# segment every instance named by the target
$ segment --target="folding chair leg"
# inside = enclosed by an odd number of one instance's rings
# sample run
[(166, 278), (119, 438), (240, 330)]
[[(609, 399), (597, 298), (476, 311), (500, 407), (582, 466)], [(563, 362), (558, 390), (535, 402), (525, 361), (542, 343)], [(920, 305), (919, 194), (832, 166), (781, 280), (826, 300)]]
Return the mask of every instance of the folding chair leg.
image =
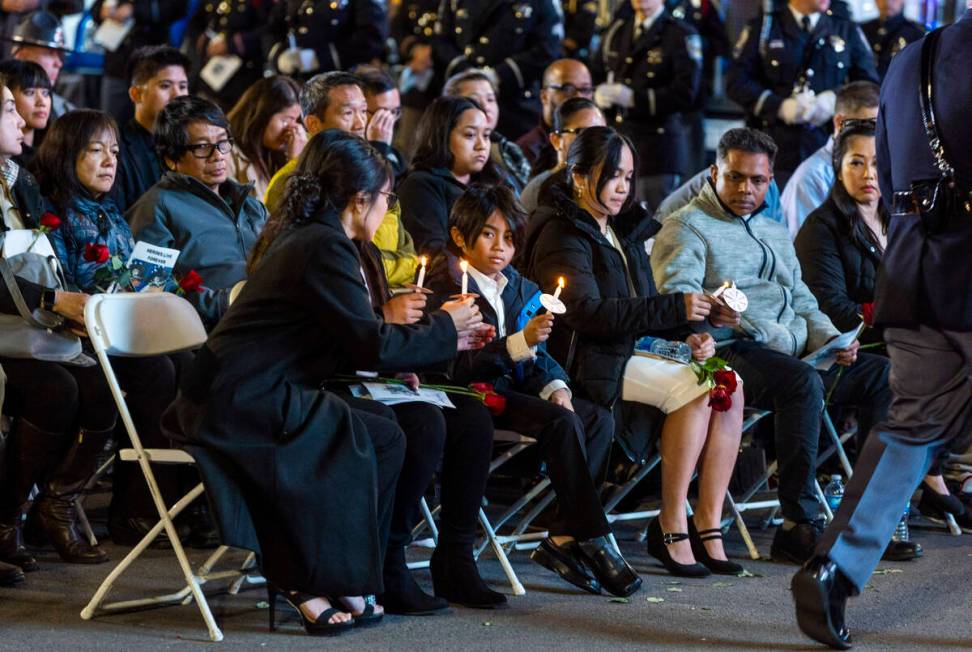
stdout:
[(98, 545), (98, 540), (94, 533), (82, 504), (81, 496), (78, 496), (75, 500), (75, 509), (80, 526), (82, 535), (86, 538), (91, 546), (94, 547)]
[(827, 524), (833, 520), (834, 516), (821, 487), (818, 481), (814, 480), (814, 490), (821, 507), (824, 512)]
[(754, 561), (759, 560), (761, 556), (753, 541), (746, 525), (742, 514), (739, 510), (731, 494), (727, 491), (726, 498), (734, 517), (737, 527), (751, 557)]
[(420, 508), (424, 519), (431, 532), (433, 541), (438, 545), (438, 531), (431, 511), (424, 496), (420, 500)]
[(496, 534), (483, 509), (480, 509), (480, 521), (496, 555), (511, 585), (514, 595), (524, 595), (526, 591), (516, 575), (503, 548), (497, 541)]

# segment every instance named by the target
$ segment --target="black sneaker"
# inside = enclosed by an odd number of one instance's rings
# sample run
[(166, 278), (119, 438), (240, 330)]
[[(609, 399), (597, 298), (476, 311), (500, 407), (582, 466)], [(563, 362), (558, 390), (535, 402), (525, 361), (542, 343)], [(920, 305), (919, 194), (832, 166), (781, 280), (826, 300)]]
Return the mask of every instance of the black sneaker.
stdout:
[(781, 527), (776, 531), (771, 548), (771, 557), (775, 562), (802, 565), (813, 557), (816, 544), (821, 532), (817, 524), (808, 522), (799, 523), (789, 530), (785, 530)]

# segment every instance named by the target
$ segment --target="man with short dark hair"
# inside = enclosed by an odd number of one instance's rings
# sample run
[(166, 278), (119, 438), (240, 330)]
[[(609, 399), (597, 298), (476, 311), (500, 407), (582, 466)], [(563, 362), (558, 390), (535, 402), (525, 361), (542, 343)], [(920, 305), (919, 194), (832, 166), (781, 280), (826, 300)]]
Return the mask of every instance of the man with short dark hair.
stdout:
[(768, 135), (753, 129), (732, 129), (724, 134), (718, 146), (717, 161), (710, 171), (712, 179), (689, 205), (668, 218), (655, 238), (651, 258), (653, 273), (660, 293), (714, 291), (728, 279), (749, 297), (749, 306), (737, 327), (712, 330), (716, 341), (734, 341), (719, 352), (744, 381), (747, 405), (774, 411), (776, 456), (779, 462), (779, 496), (784, 522), (774, 538), (771, 553), (775, 560), (801, 564), (811, 557), (818, 534), (816, 521), (819, 510), (814, 485), (823, 398), (829, 387), (832, 405), (856, 405), (861, 423), (868, 425), (884, 414), (890, 401), (887, 359), (858, 352), (858, 342), (837, 353), (837, 363), (845, 368), (839, 375), (837, 366), (821, 373), (799, 359), (840, 335), (802, 280), (798, 259), (786, 228), (764, 216), (766, 192), (772, 179), (776, 145)]
[(267, 217), (265, 206), (250, 196), (250, 186), (242, 185), (229, 178), (227, 159), (233, 146), (228, 121), (218, 106), (201, 98), (187, 96), (174, 99), (163, 108), (156, 120), (155, 140), (159, 156), (167, 169), (163, 177), (132, 206), (127, 215), (136, 239), (181, 251), (174, 270), (177, 277), (194, 270), (202, 277), (203, 291), (189, 293), (187, 297), (197, 309), (208, 329), (213, 328), (229, 306), (230, 289), (246, 277), (246, 262)]
[(858, 81), (849, 83), (837, 90), (832, 134), (824, 145), (796, 168), (783, 190), (781, 201), (787, 227), (794, 239), (808, 215), (825, 201), (834, 182), (833, 153), (834, 140), (846, 120), (874, 120), (877, 116), (880, 87), (871, 81)]
[(155, 149), (154, 137), (155, 121), (158, 114), (171, 100), (188, 94), (189, 59), (177, 49), (166, 46), (147, 46), (138, 49), (132, 54), (128, 67), (129, 97), (134, 106), (134, 117), (121, 129), (121, 150), (113, 194), (120, 209), (125, 212), (146, 190), (159, 181), (163, 173), (163, 168)]
[(402, 114), (401, 95), (390, 76), (378, 66), (370, 65), (363, 65), (355, 68), (353, 72), (358, 78), (366, 99), (369, 122), (376, 124), (373, 133), (376, 141), (381, 143), (379, 150), (392, 165), (396, 180), (405, 173), (407, 167), (404, 157), (393, 145), (396, 125)]

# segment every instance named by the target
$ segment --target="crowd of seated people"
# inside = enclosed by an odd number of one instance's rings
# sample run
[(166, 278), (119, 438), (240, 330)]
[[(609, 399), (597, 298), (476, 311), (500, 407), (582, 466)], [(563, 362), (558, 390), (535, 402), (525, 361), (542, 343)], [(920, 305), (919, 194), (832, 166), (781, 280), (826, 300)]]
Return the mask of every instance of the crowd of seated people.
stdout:
[[(27, 279), (0, 288), (0, 314), (18, 315), (18, 303), (63, 320), (63, 330), (82, 337), (81, 355), (55, 363), (22, 355), (0, 355), (5, 384), (3, 414), (13, 424), (0, 451), (0, 585), (15, 585), (38, 568), (35, 550), (52, 545), (65, 563), (108, 562), (107, 552), (80, 535), (77, 500), (106, 453), (127, 441), (104, 376), (83, 333), (86, 298), (107, 291), (104, 266), (127, 261), (138, 242), (179, 251), (172, 277), (199, 275), (199, 291), (185, 292), (209, 334), (200, 350), (175, 355), (111, 359), (144, 445), (156, 448), (188, 440), (234, 470), (250, 520), (229, 518), (227, 487), (209, 485), (213, 513), (199, 500), (177, 524), (179, 537), (198, 547), (258, 545), (270, 597), (291, 603), (309, 634), (336, 634), (392, 614), (431, 615), (456, 604), (477, 608), (506, 607), (508, 598), (482, 580), (474, 553), (496, 430), (512, 430), (530, 437), (557, 497), (531, 559), (583, 592), (630, 597), (644, 582), (614, 543), (602, 486), (617, 431), (639, 427), (655, 432), (661, 457), (661, 514), (648, 523), (646, 551), (673, 575), (693, 577), (744, 572), (723, 543), (724, 504), (740, 448), (745, 407), (769, 410), (782, 520), (772, 542), (772, 559), (800, 565), (811, 557), (821, 528), (815, 484), (824, 401), (853, 415), (861, 434), (884, 417), (890, 404), (889, 361), (878, 348), (880, 333), (870, 329), (836, 355), (836, 366), (821, 372), (799, 359), (869, 318), (888, 220), (875, 177), (874, 130), (878, 85), (862, 80), (837, 90), (832, 138), (779, 188), (773, 178), (778, 146), (764, 131), (739, 127), (722, 133), (713, 163), (676, 188), (683, 175), (655, 170), (644, 140), (634, 140), (613, 118), (625, 102), (599, 109), (589, 68), (581, 60), (547, 57), (537, 71), (538, 94), (525, 89), (508, 99), (511, 79), (527, 84), (513, 58), (499, 86), (496, 68), (475, 59), (436, 73), (414, 134), (396, 134), (404, 90), (389, 68), (374, 62), (343, 69), (268, 75), (235, 92), (199, 79), (198, 63), (163, 42), (127, 51), (127, 79), (110, 79), (112, 111), (66, 106), (54, 93), (58, 69), (21, 57), (0, 62), (0, 206), (4, 230), (43, 233), (63, 271), (64, 285), (54, 290)], [(138, 467), (117, 463), (113, 471), (107, 533), (117, 545), (135, 546), (158, 518)], [(501, 413), (474, 396), (453, 393), (451, 409), (416, 401), (388, 405), (357, 395), (347, 377), (376, 373), (411, 387), (487, 383), (506, 401)], [(430, 560), (431, 594), (405, 563), (422, 498), (439, 486), (438, 541)], [(972, 527), (972, 514), (944, 483), (940, 459), (924, 481), (922, 513)], [(532, 98), (539, 122), (531, 132), (500, 134), (501, 113)], [(197, 471), (158, 470), (163, 499), (175, 500), (198, 480)], [(252, 54), (254, 31), (205, 40), (195, 49)], [(696, 370), (719, 359), (728, 362), (717, 385), (732, 399), (722, 404)], [(687, 360), (645, 353), (644, 339), (680, 344)], [(744, 313), (717, 296), (727, 279), (749, 298)], [(538, 298), (561, 282), (562, 313), (536, 309)], [(921, 553), (913, 543), (890, 542), (886, 558), (910, 560)], [(660, 125), (681, 120), (670, 102)], [(633, 420), (623, 405), (638, 405), (646, 421)], [(119, 105), (119, 84), (127, 85), (128, 105)], [(111, 115), (132, 115), (121, 127)]]

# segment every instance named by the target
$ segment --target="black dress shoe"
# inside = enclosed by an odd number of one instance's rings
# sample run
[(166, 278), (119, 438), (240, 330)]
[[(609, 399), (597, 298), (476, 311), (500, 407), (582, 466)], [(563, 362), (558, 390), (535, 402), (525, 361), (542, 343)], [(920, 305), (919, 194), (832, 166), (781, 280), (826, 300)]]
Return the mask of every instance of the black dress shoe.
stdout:
[(619, 597), (626, 597), (638, 591), (642, 584), (642, 580), (610, 542), (608, 536), (601, 536), (587, 541), (577, 542), (577, 548), (583, 557), (584, 561), (602, 587), (610, 593)]
[(851, 645), (850, 633), (846, 626), (844, 614), (847, 597), (854, 593), (853, 587), (840, 571), (835, 563), (826, 558), (816, 557), (810, 560), (794, 576), (791, 583), (791, 589), (795, 602), (798, 625), (802, 632), (811, 638), (834, 649), (849, 649)]
[(531, 553), (530, 558), (542, 566), (556, 573), (568, 582), (590, 593), (598, 595), (602, 592), (600, 584), (587, 568), (575, 541), (563, 546), (555, 545), (551, 539), (547, 538)]
[(711, 574), (707, 567), (697, 562), (690, 564), (683, 564), (676, 561), (672, 558), (668, 550), (668, 545), (689, 539), (689, 535), (685, 533), (664, 533), (661, 527), (659, 519), (656, 517), (649, 525), (647, 532), (647, 552), (661, 562), (668, 572), (675, 576), (686, 577), (705, 577)]
[(891, 540), (881, 558), (887, 561), (909, 561), (923, 556), (923, 548), (918, 544), (911, 541), (905, 541)]
[(785, 530), (781, 527), (777, 529), (771, 547), (771, 557), (775, 562), (802, 565), (813, 557), (820, 531), (817, 524), (808, 522), (799, 523), (789, 530)]
[(8, 587), (24, 581), (25, 577), (23, 570), (19, 566), (0, 561), (0, 586), (4, 586)]
[(704, 542), (713, 539), (723, 539), (721, 528), (715, 528), (698, 531), (693, 519), (689, 519), (688, 524), (690, 541), (693, 553), (696, 559), (713, 573), (725, 575), (737, 575), (744, 570), (743, 566), (737, 563), (726, 560), (721, 560), (711, 557), (705, 547)]

